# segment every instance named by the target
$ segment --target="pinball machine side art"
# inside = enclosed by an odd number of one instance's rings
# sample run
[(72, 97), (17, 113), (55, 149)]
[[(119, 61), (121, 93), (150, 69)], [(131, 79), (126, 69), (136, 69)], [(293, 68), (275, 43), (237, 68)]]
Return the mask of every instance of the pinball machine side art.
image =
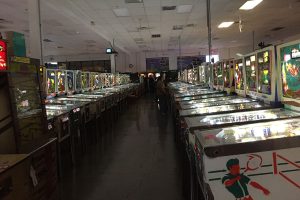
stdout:
[[(204, 161), (206, 168), (205, 178), (211, 189), (215, 200), (232, 200), (236, 199), (247, 200), (260, 200), (264, 199), (281, 200), (287, 197), (290, 200), (297, 200), (300, 194), (300, 160), (298, 156), (300, 151), (300, 148), (295, 148), (291, 149), (286, 149), (275, 151), (262, 152), (251, 154), (245, 154), (233, 156), (220, 157), (213, 159), (204, 156)], [(224, 168), (219, 168), (222, 164)]]

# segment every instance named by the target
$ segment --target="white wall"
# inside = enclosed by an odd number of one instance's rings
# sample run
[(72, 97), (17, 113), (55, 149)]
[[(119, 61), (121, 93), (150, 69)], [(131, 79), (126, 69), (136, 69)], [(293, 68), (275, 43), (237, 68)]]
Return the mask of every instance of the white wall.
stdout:
[[(176, 70), (177, 68), (177, 57), (179, 56), (179, 52), (177, 51), (169, 51), (167, 52), (148, 52), (130, 53), (132, 54), (126, 56), (126, 62), (124, 70), (128, 72), (145, 72), (146, 70), (146, 58), (161, 57), (169, 57), (169, 69), (172, 70)], [(220, 58), (221, 59), (238, 58), (237, 53), (243, 54), (244, 55), (252, 52), (252, 47), (250, 46), (240, 46), (242, 47), (237, 47), (218, 49), (214, 50), (214, 54), (219, 54)], [(195, 56), (199, 55), (199, 52), (194, 51), (183, 51), (181, 55), (184, 56)], [(208, 54), (208, 50), (201, 50), (200, 54), (202, 55), (206, 55)], [(133, 63), (134, 67), (133, 69), (129, 69), (128, 65)]]
[[(83, 54), (81, 55), (69, 55), (51, 56), (47, 56), (44, 58), (44, 62), (52, 62), (50, 61), (57, 62), (76, 61), (84, 61), (103, 60), (110, 60), (110, 55), (104, 54)], [(126, 60), (128, 56), (124, 53), (120, 51), (118, 51), (119, 53), (115, 60), (116, 62), (116, 71), (119, 72), (126, 72)], [(128, 64), (127, 67), (128, 69)]]
[(81, 55), (68, 55), (52, 56), (48, 56), (44, 57), (44, 62), (52, 62), (50, 61), (61, 62), (78, 61), (84, 61), (101, 60), (110, 60), (110, 56), (106, 54), (83, 54)]
[[(169, 57), (169, 70), (177, 70), (177, 58), (179, 55), (179, 51), (155, 52), (140, 52), (127, 54), (122, 52), (118, 50), (119, 54), (116, 57), (116, 71), (121, 72), (146, 72), (146, 58), (161, 57)], [(110, 56), (106, 54), (87, 54), (85, 55), (80, 55), (58, 56), (51, 56), (45, 57), (44, 61), (46, 62), (55, 61), (59, 62), (72, 61), (78, 61), (101, 60), (110, 60)], [(238, 58), (237, 53), (243, 54), (244, 55), (252, 52), (252, 46), (240, 46), (242, 47), (223, 48), (214, 50), (214, 54), (219, 54), (220, 59)], [(199, 52), (194, 51), (183, 51), (181, 55), (184, 56), (195, 56), (199, 55)], [(208, 55), (208, 50), (201, 50), (200, 55)], [(135, 67), (129, 68), (130, 63)]]

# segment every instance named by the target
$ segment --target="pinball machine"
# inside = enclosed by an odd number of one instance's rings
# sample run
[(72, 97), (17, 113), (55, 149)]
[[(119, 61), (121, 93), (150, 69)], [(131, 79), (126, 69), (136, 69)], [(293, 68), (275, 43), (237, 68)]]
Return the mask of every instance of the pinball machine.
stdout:
[(212, 74), (213, 81), (212, 79), (213, 85), (212, 83), (213, 89), (218, 89), (218, 63), (214, 63), (216, 64), (213, 64), (212, 69), (212, 73), (213, 75)]
[(245, 57), (245, 63), (246, 81), (246, 93), (247, 95), (252, 92), (250, 91), (256, 92), (257, 88), (257, 65), (256, 58), (257, 60), (256, 54), (252, 54)]
[(47, 98), (52, 98), (56, 96), (57, 92), (57, 84), (56, 86), (57, 74), (56, 76), (57, 71), (53, 69), (54, 70), (50, 69), (46, 69), (46, 88)]
[[(47, 124), (45, 107), (42, 102), (43, 97), (40, 79), (39, 78), (39, 60), (22, 57), (11, 57), (8, 69), (0, 70), (0, 96), (2, 107), (0, 111), (0, 143), (0, 153), (0, 199), (22, 199), (24, 198), (36, 200), (44, 198), (53, 199), (58, 199), (57, 175), (56, 148), (56, 139), (53, 139), (54, 135), (47, 131)], [(29, 173), (35, 171), (34, 176), (30, 177)]]
[(90, 72), (82, 72), (81, 75), (81, 80), (82, 92), (85, 92), (90, 90), (91, 89), (90, 82), (91, 77), (90, 76)]
[(66, 70), (66, 89), (67, 95), (71, 95), (75, 93), (76, 89), (75, 76), (75, 72), (71, 70)]
[(225, 60), (223, 63), (224, 80), (224, 91), (225, 91), (229, 94), (233, 93), (235, 88), (234, 79), (234, 63), (232, 59), (228, 60)]
[(236, 93), (240, 96), (246, 96), (245, 87), (245, 72), (244, 63), (243, 59), (238, 59), (234, 61), (235, 69), (235, 93)]
[(57, 70), (56, 71), (56, 82), (57, 92), (57, 96), (62, 96), (66, 95), (66, 90), (67, 90), (66, 86), (67, 82), (67, 75), (65, 70), (59, 70), (61, 69)]
[(223, 64), (224, 64), (223, 62), (219, 62), (218, 64), (217, 62), (217, 69), (216, 71), (217, 75), (216, 79), (217, 77), (217, 89), (221, 91), (225, 90), (224, 89), (224, 69)]
[(80, 70), (76, 70), (75, 72), (74, 70), (75, 76), (75, 93), (81, 93), (82, 89), (82, 72)]
[[(267, 102), (276, 102), (276, 97), (284, 104), (284, 108), (276, 108), (253, 111), (197, 117), (186, 118), (187, 125), (190, 131), (195, 133), (189, 135), (188, 141), (192, 146), (191, 150), (194, 161), (196, 173), (193, 174), (199, 184), (200, 190), (194, 193), (195, 196), (207, 200), (213, 199), (220, 200), (236, 198), (271, 199), (282, 199), (288, 197), (296, 200), (299, 193), (299, 170), (300, 168), (298, 158), (300, 147), (299, 143), (300, 139), (299, 133), (300, 127), (299, 98), (297, 93), (288, 93), (289, 87), (299, 85), (298, 74), (288, 70), (289, 65), (297, 70), (300, 65), (297, 58), (292, 58), (293, 51), (299, 47), (300, 41), (296, 41), (291, 43), (281, 45), (277, 47), (278, 65), (277, 71), (279, 79), (274, 79), (275, 67), (271, 63), (273, 62), (270, 55), (274, 56), (270, 51), (274, 50), (274, 46), (256, 52), (250, 56), (245, 56), (251, 61), (251, 56), (257, 55), (257, 63), (252, 63), (252, 66), (258, 66), (259, 70), (255, 72), (251, 71), (252, 75), (256, 73), (258, 77), (256, 83), (250, 85), (257, 85), (256, 92), (251, 93), (258, 98), (262, 92), (265, 96), (260, 97)], [(231, 166), (238, 166), (237, 173), (249, 182), (245, 182), (245, 190), (248, 193), (238, 193), (234, 190), (229, 190), (227, 184), (232, 174)], [(258, 185), (257, 190), (250, 188), (250, 181), (253, 182)], [(278, 91), (274, 91), (271, 87), (277, 84)], [(264, 84), (264, 89), (258, 89)], [(293, 77), (288, 80), (287, 77)]]

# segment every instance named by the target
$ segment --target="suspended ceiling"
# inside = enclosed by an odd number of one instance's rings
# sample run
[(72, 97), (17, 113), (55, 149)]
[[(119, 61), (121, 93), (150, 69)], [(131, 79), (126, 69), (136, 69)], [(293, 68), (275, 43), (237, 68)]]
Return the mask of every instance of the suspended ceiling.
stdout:
[[(114, 42), (115, 46), (128, 53), (133, 52), (152, 51), (156, 52), (178, 50), (179, 46), (178, 38), (181, 37), (181, 46), (183, 50), (192, 50), (199, 51), (207, 47), (206, 4), (206, 0), (145, 0), (141, 3), (127, 3), (123, 0), (41, 0), (41, 7), (44, 47), (45, 56), (50, 55), (72, 55), (101, 53)], [(252, 11), (239, 11), (239, 7), (247, 0), (211, 0), (213, 43), (213, 48), (235, 47), (252, 44), (253, 30), (255, 38), (255, 43), (262, 41), (269, 43), (300, 33), (299, 12), (300, 0), (265, 0)], [(28, 13), (27, 0), (0, 0), (0, 31), (16, 31), (24, 33), (28, 38)], [(243, 31), (241, 34), (237, 23), (227, 29), (218, 29), (217, 26), (224, 21), (238, 21), (242, 19)], [(153, 35), (160, 36), (153, 39)], [(178, 12), (187, 11), (184, 13)]]

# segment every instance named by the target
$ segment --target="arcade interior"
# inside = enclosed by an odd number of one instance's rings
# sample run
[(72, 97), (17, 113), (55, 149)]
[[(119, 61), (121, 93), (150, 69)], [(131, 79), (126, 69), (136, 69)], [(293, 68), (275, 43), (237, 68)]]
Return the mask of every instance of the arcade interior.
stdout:
[(0, 0), (0, 186), (0, 200), (210, 200), (298, 200), (300, 195), (300, 14), (299, 0), (116, 0)]

